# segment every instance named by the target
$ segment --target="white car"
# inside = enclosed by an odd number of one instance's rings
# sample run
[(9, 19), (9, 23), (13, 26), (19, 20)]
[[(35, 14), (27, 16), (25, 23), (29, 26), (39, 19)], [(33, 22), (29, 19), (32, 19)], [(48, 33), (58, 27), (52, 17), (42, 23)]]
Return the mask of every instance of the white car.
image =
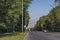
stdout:
[(44, 30), (44, 32), (47, 32), (47, 30)]

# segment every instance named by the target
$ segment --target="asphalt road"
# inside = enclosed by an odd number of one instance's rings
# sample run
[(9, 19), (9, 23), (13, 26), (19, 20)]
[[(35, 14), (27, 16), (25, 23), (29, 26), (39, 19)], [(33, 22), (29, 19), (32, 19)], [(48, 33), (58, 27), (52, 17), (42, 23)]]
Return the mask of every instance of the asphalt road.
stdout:
[(25, 40), (60, 40), (60, 33), (56, 33), (52, 32), (54, 33), (48, 32), (46, 33), (42, 32), (37, 31), (33, 32), (29, 32), (24, 39)]

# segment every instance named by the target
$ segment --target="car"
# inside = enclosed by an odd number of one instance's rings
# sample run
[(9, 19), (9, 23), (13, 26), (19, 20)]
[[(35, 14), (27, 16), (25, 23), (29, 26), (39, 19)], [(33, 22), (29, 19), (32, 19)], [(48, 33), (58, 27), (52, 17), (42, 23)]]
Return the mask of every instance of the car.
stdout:
[(43, 30), (43, 32), (47, 32), (47, 30)]

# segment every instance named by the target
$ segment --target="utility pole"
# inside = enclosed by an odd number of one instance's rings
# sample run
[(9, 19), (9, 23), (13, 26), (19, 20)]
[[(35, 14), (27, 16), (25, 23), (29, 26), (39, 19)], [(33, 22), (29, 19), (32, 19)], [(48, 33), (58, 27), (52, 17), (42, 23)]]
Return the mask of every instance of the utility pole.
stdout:
[(24, 22), (23, 18), (24, 14), (23, 16), (23, 0), (22, 1), (22, 33), (24, 30), (24, 23), (23, 20)]

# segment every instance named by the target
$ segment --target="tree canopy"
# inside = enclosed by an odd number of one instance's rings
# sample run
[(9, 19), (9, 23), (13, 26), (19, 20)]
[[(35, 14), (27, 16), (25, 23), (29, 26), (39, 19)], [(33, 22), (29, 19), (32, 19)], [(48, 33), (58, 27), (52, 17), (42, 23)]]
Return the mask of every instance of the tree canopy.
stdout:
[[(17, 31), (21, 31), (22, 23), (22, 0), (0, 0), (0, 31), (3, 32), (10, 32)], [(24, 16), (24, 26), (26, 21), (26, 25), (28, 26), (30, 16), (29, 18), (29, 15), (28, 10), (27, 10), (29, 5), (31, 2), (31, 0), (23, 0), (23, 8), (24, 12), (23, 10)]]
[[(35, 29), (38, 30), (43, 31), (45, 29), (48, 31), (60, 31), (60, 5), (58, 3), (57, 6), (56, 6), (52, 9), (51, 10), (48, 14), (48, 15), (43, 16), (39, 18), (40, 19), (36, 22)], [(55, 0), (55, 2), (59, 3), (60, 0)]]

